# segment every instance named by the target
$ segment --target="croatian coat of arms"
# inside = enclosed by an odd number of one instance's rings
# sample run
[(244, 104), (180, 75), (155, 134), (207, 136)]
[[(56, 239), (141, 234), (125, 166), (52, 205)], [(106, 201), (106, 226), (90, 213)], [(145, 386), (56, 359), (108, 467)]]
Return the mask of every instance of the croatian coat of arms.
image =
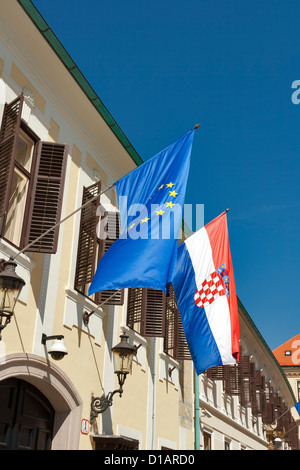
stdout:
[(226, 268), (225, 264), (221, 264), (217, 270), (210, 274), (196, 291), (194, 298), (195, 302), (198, 307), (205, 307), (211, 304), (220, 296), (226, 295), (229, 296), (229, 279), (228, 272)]

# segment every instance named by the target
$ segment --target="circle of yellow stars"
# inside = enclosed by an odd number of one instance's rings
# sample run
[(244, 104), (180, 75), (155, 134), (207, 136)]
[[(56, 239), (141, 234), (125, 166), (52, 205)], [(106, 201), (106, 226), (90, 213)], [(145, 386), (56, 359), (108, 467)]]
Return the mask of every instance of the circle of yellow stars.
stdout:
[[(165, 187), (163, 186), (166, 186), (166, 188), (170, 188), (169, 193), (169, 198), (175, 198), (178, 194), (175, 190), (175, 188), (173, 191), (173, 185), (174, 187), (175, 183), (171, 182), (167, 184), (166, 185), (162, 184), (158, 189), (158, 191), (159, 191)], [(172, 208), (175, 205), (171, 199), (170, 201), (166, 202), (166, 207)], [(158, 216), (162, 216), (165, 212), (165, 211), (161, 209), (157, 211), (155, 211), (157, 215)], [(146, 217), (139, 222), (141, 223), (147, 223), (150, 218), (148, 217)], [(135, 225), (134, 221), (129, 227), (128, 230), (132, 229)]]

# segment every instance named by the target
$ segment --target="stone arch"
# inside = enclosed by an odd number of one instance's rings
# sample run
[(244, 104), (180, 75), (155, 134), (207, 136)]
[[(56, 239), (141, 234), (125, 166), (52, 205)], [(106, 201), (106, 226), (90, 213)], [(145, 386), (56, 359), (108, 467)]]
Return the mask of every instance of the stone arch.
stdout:
[(53, 437), (51, 450), (77, 450), (79, 446), (81, 416), (82, 410), (82, 401), (76, 389), (66, 374), (54, 363), (39, 356), (32, 354), (17, 353), (5, 356), (0, 359), (0, 381), (14, 377), (25, 380), (33, 385), (41, 391), (50, 402), (55, 410), (55, 416)]

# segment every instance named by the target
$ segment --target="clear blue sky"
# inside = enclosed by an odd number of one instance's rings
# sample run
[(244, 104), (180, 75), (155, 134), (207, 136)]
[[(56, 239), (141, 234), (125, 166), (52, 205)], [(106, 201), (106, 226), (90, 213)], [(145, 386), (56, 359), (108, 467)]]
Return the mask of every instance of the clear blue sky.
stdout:
[(300, 79), (300, 2), (296, 0), (209, 0), (150, 0), (139, 0), (106, 2), (97, 0), (33, 0), (35, 4), (142, 158), (146, 160), (182, 135), (199, 121), (202, 125), (195, 135), (186, 203), (204, 205), (205, 224), (228, 208), (229, 235), (238, 295), (269, 347), (273, 349), (299, 333), (300, 251), (299, 235), (300, 223), (299, 215), (300, 205), (299, 184), (300, 156), (300, 105), (292, 104), (292, 82)]

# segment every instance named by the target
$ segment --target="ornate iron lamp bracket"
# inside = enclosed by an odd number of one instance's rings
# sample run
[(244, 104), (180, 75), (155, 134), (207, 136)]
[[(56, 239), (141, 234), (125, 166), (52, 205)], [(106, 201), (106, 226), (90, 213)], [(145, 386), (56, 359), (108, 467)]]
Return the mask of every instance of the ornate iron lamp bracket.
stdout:
[(121, 398), (123, 392), (123, 388), (121, 386), (121, 388), (112, 392), (110, 392), (106, 395), (104, 394), (100, 397), (92, 397), (91, 403), (91, 407), (90, 420), (92, 422), (94, 418), (97, 418), (99, 414), (104, 412), (108, 407), (112, 406), (113, 402), (113, 396), (118, 392)]

